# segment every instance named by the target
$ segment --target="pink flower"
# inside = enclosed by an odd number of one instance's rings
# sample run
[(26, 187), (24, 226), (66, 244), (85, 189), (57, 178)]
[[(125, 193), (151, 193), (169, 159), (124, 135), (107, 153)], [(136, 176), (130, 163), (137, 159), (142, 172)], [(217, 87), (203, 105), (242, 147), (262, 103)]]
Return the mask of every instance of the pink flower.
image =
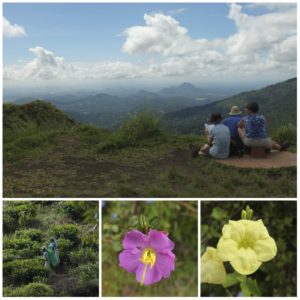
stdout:
[(123, 240), (123, 246), (124, 250), (119, 254), (119, 266), (131, 273), (136, 273), (136, 280), (142, 284), (140, 285), (148, 285), (159, 282), (163, 278), (169, 278), (171, 273), (175, 268), (175, 256), (172, 252), (175, 244), (170, 240), (165, 232), (153, 230), (151, 229), (148, 236), (137, 230), (127, 232)]

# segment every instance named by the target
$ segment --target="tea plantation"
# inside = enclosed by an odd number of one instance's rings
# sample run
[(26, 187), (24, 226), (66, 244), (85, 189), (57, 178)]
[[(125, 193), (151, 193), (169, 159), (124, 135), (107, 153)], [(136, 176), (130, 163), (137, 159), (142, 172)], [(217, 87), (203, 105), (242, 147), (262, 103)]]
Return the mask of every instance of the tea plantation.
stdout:
[[(3, 296), (22, 297), (33, 296), (37, 297), (56, 296), (99, 296), (98, 264), (98, 251), (99, 247), (98, 234), (98, 201), (67, 201), (63, 202), (55, 201), (4, 201), (3, 214)], [(56, 268), (46, 268), (41, 248), (49, 245), (51, 236), (55, 238), (57, 242), (60, 262)]]

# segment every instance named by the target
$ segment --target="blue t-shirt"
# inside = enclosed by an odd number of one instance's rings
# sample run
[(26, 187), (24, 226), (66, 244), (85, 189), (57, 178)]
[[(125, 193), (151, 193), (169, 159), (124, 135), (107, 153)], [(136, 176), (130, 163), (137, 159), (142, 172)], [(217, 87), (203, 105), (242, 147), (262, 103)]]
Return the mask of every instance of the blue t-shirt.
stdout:
[(242, 116), (238, 115), (234, 116), (231, 116), (223, 120), (223, 124), (229, 127), (230, 132), (231, 136), (231, 138), (236, 140), (240, 140), (240, 138), (238, 132), (238, 124), (239, 122), (242, 118)]
[(259, 114), (251, 114), (246, 116), (242, 119), (245, 121), (245, 133), (247, 138), (260, 139), (267, 138), (266, 122), (264, 116)]
[(228, 127), (222, 124), (216, 124), (211, 130), (209, 134), (212, 140), (212, 145), (209, 150), (209, 153), (212, 157), (220, 159), (224, 159), (229, 157), (230, 139), (230, 131)]

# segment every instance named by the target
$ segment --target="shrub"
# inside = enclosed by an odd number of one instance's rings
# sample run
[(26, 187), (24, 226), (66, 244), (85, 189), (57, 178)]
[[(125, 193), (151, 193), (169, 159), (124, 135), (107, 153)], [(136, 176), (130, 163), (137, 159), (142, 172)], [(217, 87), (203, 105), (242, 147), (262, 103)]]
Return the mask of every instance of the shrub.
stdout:
[(160, 127), (159, 121), (156, 117), (149, 113), (144, 112), (140, 112), (129, 119), (122, 125), (122, 127), (103, 142), (100, 142), (97, 147), (98, 152), (106, 151), (114, 149), (119, 149), (124, 148), (130, 146), (134, 146), (148, 139), (162, 136), (162, 131)]
[(51, 286), (41, 283), (31, 283), (29, 284), (15, 289), (9, 288), (4, 288), (3, 292), (5, 297), (45, 297), (54, 296), (54, 291)]
[(67, 263), (69, 262), (71, 258), (71, 252), (74, 245), (74, 244), (75, 243), (70, 240), (62, 238), (58, 238), (60, 239), (57, 239), (58, 249), (59, 256), (61, 263)]
[(80, 265), (98, 261), (98, 251), (96, 251), (90, 248), (80, 248), (79, 250), (73, 251), (71, 253), (71, 264), (75, 266), (79, 266)]
[(61, 225), (58, 225), (54, 226), (50, 232), (51, 235), (58, 239), (58, 238), (62, 238), (67, 239), (73, 242), (75, 244), (73, 245), (78, 245), (80, 242), (80, 240), (78, 236), (79, 232), (79, 228), (77, 225), (71, 224), (65, 224)]
[(71, 216), (71, 218), (77, 221), (81, 221), (83, 219), (85, 211), (85, 209), (83, 205), (81, 205), (81, 202), (75, 201), (64, 201), (60, 203), (60, 205), (67, 214)]
[(28, 238), (33, 241), (37, 241), (41, 242), (43, 237), (43, 232), (41, 230), (30, 228), (32, 229), (25, 229), (17, 230), (14, 235), (19, 238)]
[(76, 268), (72, 270), (71, 269), (70, 275), (73, 276), (78, 279), (78, 282), (75, 289), (71, 291), (73, 297), (74, 296), (98, 296), (99, 292), (98, 266), (98, 263), (90, 263), (85, 265), (81, 265)]
[(26, 259), (10, 261), (3, 264), (3, 276), (5, 281), (5, 285), (12, 284), (18, 285), (23, 282), (24, 284), (32, 282), (34, 277), (40, 276), (42, 277), (46, 277), (50, 274), (48, 268), (44, 267), (42, 259), (36, 259)]
[(16, 255), (20, 258), (27, 258), (34, 257), (38, 255), (40, 255), (41, 245), (40, 243), (36, 241), (32, 241), (28, 238), (18, 238), (15, 236), (7, 237), (9, 236), (4, 236), (3, 243), (3, 249), (12, 249), (16, 250)]
[(280, 144), (288, 143), (291, 146), (296, 146), (297, 140), (297, 132), (296, 127), (291, 124), (287, 124), (289, 125), (284, 125), (278, 128), (274, 136), (274, 140)]
[(99, 271), (98, 267), (98, 263), (90, 263), (88, 264), (82, 264), (76, 268), (71, 270), (71, 275), (76, 277), (80, 280), (83, 281), (87, 281), (93, 279), (98, 279), (98, 271)]
[(5, 233), (13, 232), (19, 227), (28, 225), (33, 222), (34, 219), (36, 215), (36, 209), (35, 204), (31, 202), (17, 201), (11, 202), (5, 201), (4, 204), (5, 202), (3, 209), (3, 229)]
[(120, 129), (120, 133), (122, 137), (130, 143), (134, 143), (143, 140), (157, 136), (160, 136), (162, 132), (159, 124), (159, 120), (151, 114), (142, 112), (135, 115), (125, 122)]

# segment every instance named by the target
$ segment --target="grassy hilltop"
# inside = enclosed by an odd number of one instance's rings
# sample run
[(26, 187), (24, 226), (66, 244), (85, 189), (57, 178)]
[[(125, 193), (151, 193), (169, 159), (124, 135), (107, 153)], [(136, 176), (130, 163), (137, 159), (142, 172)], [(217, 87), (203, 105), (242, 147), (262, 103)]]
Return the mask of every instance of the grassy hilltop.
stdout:
[[(260, 169), (241, 169), (223, 165), (211, 159), (191, 159), (188, 149), (189, 143), (204, 143), (204, 138), (194, 135), (172, 135), (163, 132), (160, 122), (152, 114), (140, 113), (131, 117), (117, 130), (113, 132), (90, 125), (76, 123), (52, 105), (41, 101), (36, 101), (31, 103), (22, 105), (4, 104), (4, 197), (11, 197), (201, 197), (296, 197), (296, 167), (264, 170)], [(295, 145), (295, 128), (286, 126), (278, 129), (276, 139), (290, 139)]]

